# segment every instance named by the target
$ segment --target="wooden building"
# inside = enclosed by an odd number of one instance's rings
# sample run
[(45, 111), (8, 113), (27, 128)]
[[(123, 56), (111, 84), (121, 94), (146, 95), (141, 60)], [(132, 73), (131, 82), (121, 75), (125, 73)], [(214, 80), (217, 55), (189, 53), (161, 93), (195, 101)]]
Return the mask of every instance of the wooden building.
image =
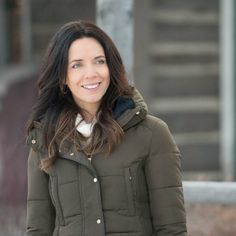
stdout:
[[(129, 13), (133, 20), (133, 26), (124, 25), (123, 27), (133, 27), (133, 79), (135, 84), (142, 93), (149, 106), (150, 112), (166, 121), (170, 128), (182, 153), (183, 179), (233, 180), (234, 170), (229, 168), (234, 165), (232, 154), (226, 155), (222, 154), (227, 137), (223, 140), (225, 130), (221, 128), (223, 123), (230, 114), (225, 114), (222, 108), (222, 75), (220, 70), (222, 63), (222, 40), (220, 36), (223, 27), (221, 17), (222, 7), (222, 1), (216, 0), (155, 0), (141, 1), (137, 0), (132, 3), (132, 11)], [(44, 51), (50, 38), (58, 28), (66, 22), (79, 19), (84, 19), (96, 22), (96, 17), (99, 0), (71, 0), (67, 1), (57, 0), (0, 0), (0, 105), (0, 188), (5, 190), (0, 192), (0, 200), (9, 201), (25, 201), (26, 187), (26, 172), (27, 150), (24, 144), (23, 128), (35, 95), (35, 88), (33, 84), (37, 77), (37, 70)], [(229, 142), (234, 142), (234, 133), (232, 125), (232, 138)], [(14, 195), (15, 186), (20, 186), (17, 190), (18, 195)], [(106, 9), (101, 14), (107, 14)], [(113, 1), (104, 1), (108, 4)], [(226, 157), (228, 161), (224, 161)]]

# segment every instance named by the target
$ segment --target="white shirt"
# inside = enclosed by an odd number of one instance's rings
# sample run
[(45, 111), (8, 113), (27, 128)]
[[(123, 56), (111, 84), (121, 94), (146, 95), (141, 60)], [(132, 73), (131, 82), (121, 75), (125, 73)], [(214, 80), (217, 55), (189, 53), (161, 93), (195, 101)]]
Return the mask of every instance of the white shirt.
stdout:
[[(83, 135), (85, 137), (90, 137), (92, 133), (93, 129), (94, 126), (96, 122), (96, 118), (95, 117), (91, 123), (86, 123), (85, 120), (84, 121), (82, 117), (78, 112), (77, 118), (76, 116), (75, 124), (77, 131)], [(91, 161), (91, 158), (88, 158), (89, 161)]]

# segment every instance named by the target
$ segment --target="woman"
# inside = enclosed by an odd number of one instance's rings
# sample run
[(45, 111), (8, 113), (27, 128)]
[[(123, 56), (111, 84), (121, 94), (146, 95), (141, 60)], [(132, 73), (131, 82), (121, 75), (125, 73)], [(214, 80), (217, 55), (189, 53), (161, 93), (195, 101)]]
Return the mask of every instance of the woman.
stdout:
[(186, 235), (185, 213), (182, 189), (179, 151), (165, 123), (159, 119), (147, 114), (147, 107), (140, 94), (128, 84), (120, 55), (110, 38), (99, 28), (91, 23), (82, 21), (68, 23), (59, 30), (52, 39), (47, 50), (38, 84), (39, 94), (28, 127), (28, 142), (31, 147), (28, 162), (28, 192), (26, 236), (40, 235), (67, 236), (147, 236)]

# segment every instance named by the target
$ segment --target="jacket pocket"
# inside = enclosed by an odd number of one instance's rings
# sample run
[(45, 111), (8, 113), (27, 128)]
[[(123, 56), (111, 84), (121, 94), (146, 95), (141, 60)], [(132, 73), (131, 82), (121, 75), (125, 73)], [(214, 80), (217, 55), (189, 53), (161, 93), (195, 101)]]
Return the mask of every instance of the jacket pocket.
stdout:
[(128, 211), (129, 215), (134, 215), (135, 213), (135, 204), (134, 191), (134, 187), (133, 178), (130, 167), (126, 167), (128, 168), (125, 168), (125, 180), (127, 196)]
[(65, 225), (65, 221), (64, 220), (62, 208), (58, 197), (58, 181), (57, 176), (50, 176), (49, 186), (49, 190), (53, 204), (56, 210), (56, 215), (58, 219), (60, 225)]

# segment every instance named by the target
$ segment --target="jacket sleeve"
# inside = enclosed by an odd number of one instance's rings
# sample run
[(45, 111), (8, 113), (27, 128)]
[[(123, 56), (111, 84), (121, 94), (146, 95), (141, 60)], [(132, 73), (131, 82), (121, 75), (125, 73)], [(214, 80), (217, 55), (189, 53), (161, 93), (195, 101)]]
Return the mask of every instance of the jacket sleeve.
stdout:
[(39, 153), (35, 151), (31, 148), (28, 159), (28, 185), (27, 208), (27, 212), (26, 227), (27, 227), (26, 231), (25, 236), (52, 236), (54, 227), (55, 217), (55, 212), (51, 200), (49, 193), (49, 179), (48, 175), (44, 172), (40, 170), (39, 165), (40, 164)]
[(151, 214), (154, 232), (154, 236), (170, 236), (174, 235), (183, 236), (187, 236), (186, 221), (183, 193), (181, 175), (180, 153), (166, 124), (162, 120), (157, 119), (152, 130), (152, 138), (149, 156), (146, 160), (145, 165), (145, 172), (148, 188)]

